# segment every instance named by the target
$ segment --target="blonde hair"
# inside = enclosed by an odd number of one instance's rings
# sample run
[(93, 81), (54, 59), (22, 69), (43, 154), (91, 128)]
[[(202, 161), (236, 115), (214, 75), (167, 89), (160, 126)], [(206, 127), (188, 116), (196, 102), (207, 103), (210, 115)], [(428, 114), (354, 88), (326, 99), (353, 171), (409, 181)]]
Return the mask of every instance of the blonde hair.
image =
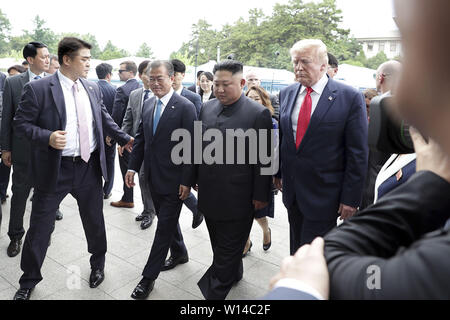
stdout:
[(319, 39), (304, 39), (295, 43), (290, 50), (290, 53), (292, 57), (294, 54), (304, 50), (313, 48), (316, 49), (316, 56), (318, 59), (320, 63), (328, 65), (328, 54), (326, 45)]

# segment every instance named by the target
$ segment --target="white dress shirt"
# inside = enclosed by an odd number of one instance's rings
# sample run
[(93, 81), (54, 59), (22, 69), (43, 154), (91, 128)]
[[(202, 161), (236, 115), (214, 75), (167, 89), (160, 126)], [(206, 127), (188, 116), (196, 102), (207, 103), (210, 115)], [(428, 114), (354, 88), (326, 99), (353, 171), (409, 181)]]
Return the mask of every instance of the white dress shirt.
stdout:
[(165, 108), (172, 97), (172, 96), (174, 93), (175, 92), (171, 86), (169, 93), (168, 93), (160, 99), (158, 98), (156, 98), (156, 102), (154, 111), (154, 115), (155, 117), (158, 101), (161, 100), (162, 104), (160, 118), (160, 120), (162, 116), (165, 109)]
[(314, 297), (319, 300), (324, 300), (324, 297), (314, 288), (310, 286), (299, 280), (292, 278), (283, 278), (281, 279), (275, 283), (274, 288), (281, 287), (289, 288), (295, 290), (301, 291), (308, 294), (312, 295)]
[[(66, 119), (67, 119), (65, 131), (66, 131), (66, 145), (62, 152), (62, 156), (79, 156), (80, 154), (79, 132), (78, 127), (78, 120), (75, 102), (75, 98), (73, 94), (72, 88), (75, 82), (65, 76), (58, 70), (58, 75), (64, 96), (66, 112)], [(97, 145), (96, 137), (94, 133), (94, 121), (89, 97), (82, 83), (78, 78), (77, 82), (79, 93), (83, 102), (87, 122), (90, 145), (90, 152), (92, 153), (96, 149)]]
[[(326, 72), (319, 81), (311, 87), (313, 90), (310, 95), (311, 95), (312, 104), (311, 111), (311, 118), (316, 108), (322, 93), (328, 82), (328, 78)], [(302, 85), (293, 109), (291, 116), (293, 131), (294, 137), (294, 141), (296, 140), (296, 136), (297, 124), (300, 111), (302, 104), (307, 93), (306, 87)]]
[(37, 75), (33, 73), (30, 69), (28, 69), (29, 81), (36, 80), (34, 79), (36, 76), (40, 76), (42, 79), (45, 75), (45, 72), (40, 73), (42, 74)]
[(183, 90), (183, 86), (181, 85), (179, 89), (175, 91), (175, 92), (181, 96), (181, 94)]

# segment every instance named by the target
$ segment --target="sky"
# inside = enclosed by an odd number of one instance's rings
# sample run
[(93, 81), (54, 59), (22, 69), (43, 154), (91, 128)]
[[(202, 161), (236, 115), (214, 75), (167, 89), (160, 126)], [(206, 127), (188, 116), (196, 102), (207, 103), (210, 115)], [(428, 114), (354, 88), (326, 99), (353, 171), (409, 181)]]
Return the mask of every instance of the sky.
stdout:
[[(109, 39), (117, 46), (134, 54), (143, 42), (149, 43), (157, 59), (168, 59), (171, 52), (179, 50), (183, 42), (190, 40), (191, 26), (200, 19), (206, 19), (214, 28), (219, 29), (226, 23), (231, 24), (241, 17), (247, 18), (249, 9), (260, 8), (269, 16), (275, 3), (287, 4), (290, 0), (228, 0), (224, 1), (210, 0), (130, 0), (122, 1), (110, 0), (72, 1), (50, 0), (33, 1), (27, 0), (18, 1), (0, 0), (0, 8), (11, 22), (13, 35), (20, 35), (24, 29), (29, 30), (33, 28), (32, 20), (37, 14), (46, 21), (46, 26), (56, 32), (76, 32), (81, 34), (90, 33), (95, 35), (102, 49)], [(337, 5), (343, 12), (343, 27), (350, 28), (353, 35), (357, 36), (362, 34), (387, 32), (396, 28), (392, 20), (392, 7), (391, 0), (337, 0)]]

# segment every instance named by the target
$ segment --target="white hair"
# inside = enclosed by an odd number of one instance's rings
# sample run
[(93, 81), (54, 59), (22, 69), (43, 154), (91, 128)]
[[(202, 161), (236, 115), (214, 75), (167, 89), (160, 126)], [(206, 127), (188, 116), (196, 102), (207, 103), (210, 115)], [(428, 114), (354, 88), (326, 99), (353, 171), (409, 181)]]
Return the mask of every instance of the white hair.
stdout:
[(328, 61), (327, 48), (323, 41), (319, 39), (304, 39), (299, 41), (294, 44), (290, 51), (291, 56), (292, 56), (296, 53), (303, 51), (306, 49), (310, 49), (312, 48), (316, 49), (316, 56), (321, 63), (328, 64)]

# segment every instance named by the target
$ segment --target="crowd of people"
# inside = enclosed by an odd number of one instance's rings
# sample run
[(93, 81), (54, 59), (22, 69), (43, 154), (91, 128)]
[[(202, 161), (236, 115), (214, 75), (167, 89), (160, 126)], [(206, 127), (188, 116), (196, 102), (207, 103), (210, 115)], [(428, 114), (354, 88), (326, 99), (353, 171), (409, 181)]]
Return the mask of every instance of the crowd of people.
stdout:
[[(213, 263), (197, 283), (205, 299), (225, 299), (233, 285), (244, 277), (243, 261), (253, 244), (249, 236), (254, 219), (262, 229), (264, 250), (270, 250), (272, 239), (269, 219), (274, 217), (275, 195), (280, 191), (288, 214), (291, 256), (284, 260), (280, 272), (272, 280), (267, 299), (424, 298), (450, 298), (449, 232), (450, 166), (448, 89), (448, 74), (439, 71), (445, 60), (439, 40), (448, 26), (449, 4), (435, 0), (423, 11), (421, 1), (413, 1), (407, 11), (404, 0), (396, 0), (398, 26), (406, 36), (403, 62), (389, 61), (378, 66), (373, 88), (363, 92), (332, 79), (339, 71), (338, 62), (320, 39), (303, 39), (293, 45), (290, 52), (295, 74), (295, 82), (275, 95), (265, 90), (257, 73), (252, 69), (244, 75), (242, 63), (229, 59), (217, 63), (212, 72), (197, 72), (197, 83), (186, 89), (182, 85), (187, 67), (179, 60), (145, 60), (137, 66), (132, 60), (120, 63), (119, 75), (124, 84), (116, 89), (111, 83), (113, 66), (103, 62), (96, 67), (98, 82), (88, 81), (91, 44), (77, 38), (67, 37), (59, 42), (57, 55), (51, 55), (44, 43), (30, 42), (23, 48), (26, 66), (15, 65), (8, 69), (9, 78), (0, 72), (0, 87), (2, 94), (0, 193), (2, 203), (6, 202), (10, 171), (12, 167), (11, 200), (8, 234), (11, 241), (6, 251), (10, 258), (22, 253), (20, 287), (13, 299), (28, 300), (37, 284), (42, 280), (41, 270), (56, 220), (64, 219), (58, 207), (68, 193), (77, 200), (91, 258), (90, 288), (95, 288), (103, 282), (107, 239), (103, 214), (103, 201), (110, 198), (114, 180), (114, 163), (117, 152), (123, 180), (123, 194), (120, 200), (110, 202), (111, 207), (134, 208), (134, 175), (138, 175), (143, 211), (135, 218), (145, 230), (157, 220), (154, 239), (141, 279), (131, 294), (133, 299), (147, 299), (160, 273), (190, 261), (178, 220), (183, 203), (193, 213), (192, 229), (206, 222), (213, 254)], [(405, 118), (418, 129), (410, 129), (416, 153), (391, 153), (368, 146), (368, 136), (378, 118), (370, 116), (379, 105), (370, 103), (375, 98), (394, 97), (393, 116)], [(198, 151), (193, 140), (196, 121), (200, 121), (203, 135), (215, 132), (227, 137), (232, 129), (246, 132), (274, 132), (270, 135), (257, 135), (255, 140), (237, 135), (232, 138), (242, 142), (241, 149), (218, 143), (217, 139), (203, 139)], [(172, 151), (179, 146), (172, 136), (178, 129), (188, 133), (181, 163), (174, 160)], [(263, 172), (269, 165), (258, 156), (253, 163), (250, 156), (264, 147), (279, 165), (270, 175)], [(26, 203), (33, 188), (30, 226), (25, 235), (23, 220)], [(413, 65), (427, 75), (429, 83), (419, 84), (410, 74)], [(207, 161), (203, 156), (212, 149), (228, 161)], [(374, 286), (368, 285), (369, 270), (380, 270), (381, 277)], [(410, 23), (411, 14), (422, 28), (419, 33)], [(245, 162), (236, 161), (240, 151), (245, 155)], [(431, 14), (436, 15), (433, 25), (428, 23)], [(427, 47), (434, 49), (431, 60)]]

